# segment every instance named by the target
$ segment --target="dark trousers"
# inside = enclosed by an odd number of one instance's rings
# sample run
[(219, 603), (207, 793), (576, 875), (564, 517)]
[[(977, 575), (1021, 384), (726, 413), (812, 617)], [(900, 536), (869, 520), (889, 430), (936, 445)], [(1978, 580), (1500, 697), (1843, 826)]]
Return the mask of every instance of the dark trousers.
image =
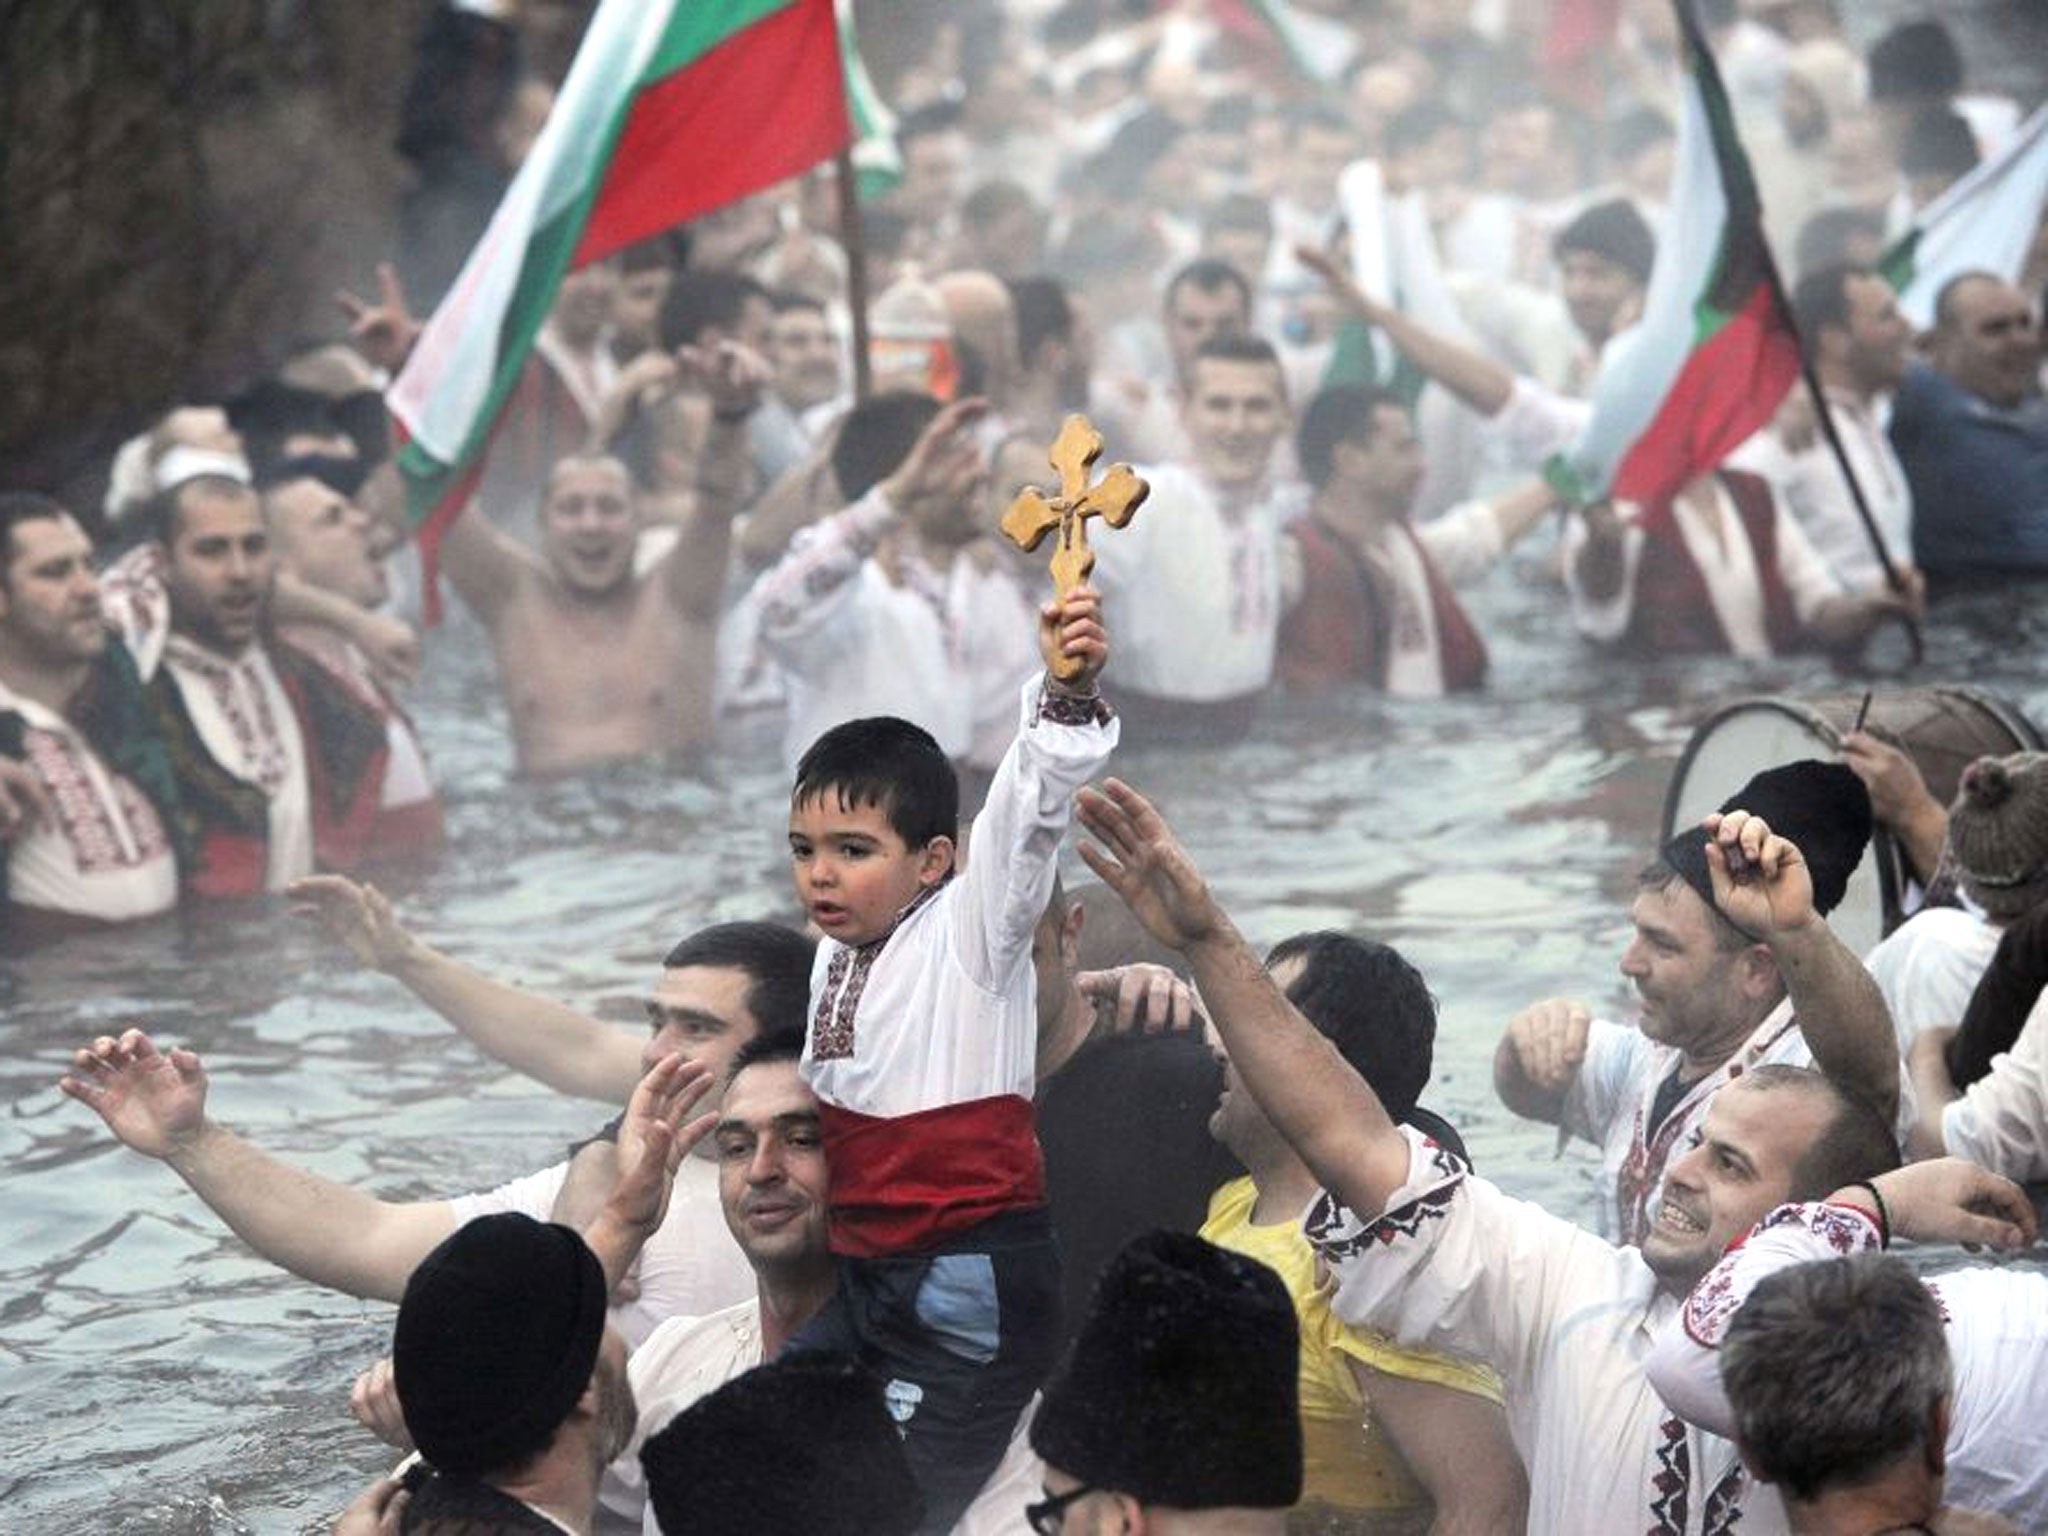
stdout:
[(849, 1353), (880, 1379), (927, 1507), (920, 1533), (945, 1536), (1001, 1460), (1019, 1416), (1051, 1368), (1061, 1333), (1060, 1265), (1047, 1214), (1041, 1209), (1002, 1213), (933, 1250), (915, 1255), (838, 1259), (838, 1288), (832, 1301), (791, 1339), (789, 1348)]

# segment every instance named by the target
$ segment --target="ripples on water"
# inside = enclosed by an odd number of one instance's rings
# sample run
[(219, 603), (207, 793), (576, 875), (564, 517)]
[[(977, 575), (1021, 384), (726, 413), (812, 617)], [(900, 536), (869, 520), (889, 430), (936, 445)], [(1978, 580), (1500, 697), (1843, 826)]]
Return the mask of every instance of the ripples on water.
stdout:
[[(255, 1258), (165, 1169), (116, 1147), (93, 1116), (52, 1086), (77, 1043), (138, 1021), (206, 1059), (214, 1116), (283, 1158), (396, 1199), (448, 1196), (542, 1166), (603, 1116), (491, 1067), (397, 985), (356, 971), (316, 934), (273, 909), (230, 924), (169, 921), (0, 961), (0, 1101), (0, 1527), (57, 1532), (266, 1533), (314, 1530), (391, 1458), (346, 1416), (352, 1376), (386, 1347), (392, 1311), (299, 1283)], [(1666, 778), (1694, 721), (1731, 695), (1839, 691), (1846, 683), (1815, 660), (1618, 667), (1563, 641), (1551, 599), (1500, 574), (1474, 606), (1493, 621), (1494, 689), (1485, 699), (1397, 705), (1366, 698), (1276, 705), (1256, 741), (1217, 753), (1122, 753), (1117, 770), (1160, 800), (1255, 943), (1316, 925), (1360, 929), (1394, 942), (1423, 968), (1444, 1007), (1430, 1103), (1461, 1126), (1480, 1166), (1510, 1189), (1588, 1219), (1591, 1160), (1553, 1157), (1553, 1133), (1515, 1120), (1491, 1096), (1490, 1051), (1508, 1012), (1559, 993), (1620, 1006), (1617, 971), (1632, 875), (1657, 833)], [(771, 760), (720, 763), (706, 782), (629, 769), (557, 786), (515, 781), (487, 661), (443, 645), (434, 652), (415, 710), (450, 796), (454, 855), (401, 904), (409, 922), (466, 961), (631, 1024), (644, 984), (675, 937), (711, 920), (794, 915), (780, 849), (784, 782)], [(1963, 680), (1997, 689), (2048, 722), (2040, 607), (2015, 594), (1945, 610), (1916, 683)]]

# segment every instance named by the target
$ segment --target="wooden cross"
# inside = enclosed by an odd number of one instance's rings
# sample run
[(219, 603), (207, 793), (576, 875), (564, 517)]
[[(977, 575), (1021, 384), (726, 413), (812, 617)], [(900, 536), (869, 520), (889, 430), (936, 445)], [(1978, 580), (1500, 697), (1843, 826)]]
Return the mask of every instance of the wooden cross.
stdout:
[[(1049, 463), (1060, 475), (1059, 493), (1050, 499), (1034, 486), (1023, 489), (1005, 512), (1000, 525), (1004, 534), (1027, 553), (1034, 550), (1055, 530), (1060, 536), (1049, 566), (1057, 591), (1063, 597), (1083, 585), (1094, 568), (1096, 558), (1087, 536), (1087, 519), (1100, 516), (1111, 528), (1124, 528), (1148, 495), (1150, 486), (1126, 464), (1114, 464), (1091, 487), (1088, 474), (1105, 449), (1102, 437), (1082, 415), (1068, 415), (1049, 453)], [(1055, 677), (1068, 680), (1081, 670), (1081, 659), (1062, 655), (1053, 668)]]

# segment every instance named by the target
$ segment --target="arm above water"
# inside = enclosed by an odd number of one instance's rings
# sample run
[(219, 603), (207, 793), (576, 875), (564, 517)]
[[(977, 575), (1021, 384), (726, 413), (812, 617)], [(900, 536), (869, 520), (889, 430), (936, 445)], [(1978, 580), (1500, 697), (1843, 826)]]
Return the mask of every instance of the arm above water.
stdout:
[(620, 1106), (628, 1100), (641, 1076), (640, 1041), (631, 1033), (600, 1022), (568, 1006), (485, 975), (426, 944), (399, 922), (387, 898), (375, 887), (330, 874), (295, 881), (287, 891), (302, 915), (317, 916), (363, 965), (392, 976), (455, 1027), (485, 1054), (561, 1093)]
[(92, 1108), (125, 1146), (166, 1163), (231, 1229), (262, 1256), (306, 1280), (360, 1297), (397, 1301), (415, 1265), (458, 1226), (447, 1202), (391, 1203), (277, 1160), (205, 1116), (206, 1075), (197, 1055), (182, 1048), (163, 1055), (145, 1032), (132, 1028), (118, 1039), (103, 1037), (75, 1054), (73, 1071), (59, 1084), (67, 1094)]
[(1430, 1496), (1434, 1509), (1428, 1536), (1487, 1536), (1525, 1529), (1528, 1510), (1528, 1479), (1498, 1398), (1389, 1372), (1352, 1360), (1350, 1370), (1369, 1403), (1372, 1423), (1387, 1434), (1404, 1462)]

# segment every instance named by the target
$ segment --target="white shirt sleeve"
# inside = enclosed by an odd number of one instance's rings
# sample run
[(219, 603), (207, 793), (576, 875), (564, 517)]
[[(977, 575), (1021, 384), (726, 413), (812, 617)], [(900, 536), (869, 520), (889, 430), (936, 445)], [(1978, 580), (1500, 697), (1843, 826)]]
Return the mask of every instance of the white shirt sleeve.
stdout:
[(1411, 1157), (1408, 1181), (1389, 1198), (1386, 1212), (1363, 1220), (1325, 1191), (1304, 1217), (1304, 1232), (1335, 1282), (1330, 1305), (1341, 1322), (1387, 1332), (1406, 1347), (1432, 1347), (1485, 1361), (1501, 1372), (1510, 1402), (1527, 1392), (1545, 1366), (1555, 1328), (1579, 1300), (1614, 1296), (1616, 1263), (1640, 1265), (1640, 1260), (1532, 1203), (1514, 1199), (1469, 1172), (1454, 1155), (1404, 1126)]
[(1414, 525), (1414, 533), (1446, 580), (1455, 585), (1463, 585), (1482, 577), (1499, 559), (1505, 550), (1500, 524), (1491, 504), (1484, 500), (1469, 500), (1452, 507), (1434, 519)]
[(509, 1213), (523, 1214), (542, 1222), (551, 1220), (553, 1208), (565, 1181), (568, 1164), (558, 1163), (550, 1167), (501, 1185), (491, 1190), (457, 1197), (449, 1202), (459, 1225), (482, 1216)]
[(1858, 1209), (1821, 1203), (1783, 1205), (1774, 1210), (1696, 1284), (1677, 1316), (1662, 1330), (1647, 1362), (1651, 1384), (1675, 1414), (1711, 1433), (1732, 1439), (1733, 1415), (1722, 1386), (1718, 1351), (1734, 1316), (1760, 1279), (1796, 1264), (1875, 1251), (1882, 1245), (1877, 1226)]
[(1560, 1128), (1597, 1146), (1604, 1146), (1616, 1120), (1632, 1109), (1627, 1092), (1641, 1061), (1652, 1048), (1644, 1036), (1634, 1028), (1596, 1019), (1590, 1025), (1585, 1055), (1566, 1095)]
[(1775, 535), (1779, 568), (1801, 627), (1810, 627), (1814, 615), (1827, 600), (1841, 593), (1829, 567), (1798, 523), (1787, 511), (1783, 502), (1774, 489)]
[(1103, 768), (1119, 737), (1120, 725), (1113, 717), (1100, 718), (1098, 700), (1062, 700), (1048, 693), (1041, 673), (1027, 680), (1020, 693), (1020, 723), (972, 827), (960, 898), (951, 907), (954, 949), (974, 984), (994, 993), (1003, 991), (1019, 967), (1029, 961), (1033, 935), (1051, 892), (1059, 850), (1072, 816), (1074, 795)]
[(1490, 421), (1487, 432), (1508, 467), (1514, 472), (1533, 472), (1552, 454), (1568, 448), (1580, 438), (1592, 416), (1591, 402), (1558, 393), (1523, 375), (1516, 379), (1508, 401)]
[(853, 600), (862, 568), (883, 535), (896, 521), (896, 514), (879, 484), (853, 505), (798, 533), (782, 560), (761, 575), (748, 595), (758, 614), (758, 631), (763, 645), (792, 668), (802, 670), (819, 659), (857, 646), (859, 639), (859, 616)]
[(2036, 1002), (2010, 1052), (1994, 1055), (1989, 1071), (1943, 1110), (1942, 1127), (1946, 1151), (2021, 1183), (2048, 1177), (2048, 992)]

